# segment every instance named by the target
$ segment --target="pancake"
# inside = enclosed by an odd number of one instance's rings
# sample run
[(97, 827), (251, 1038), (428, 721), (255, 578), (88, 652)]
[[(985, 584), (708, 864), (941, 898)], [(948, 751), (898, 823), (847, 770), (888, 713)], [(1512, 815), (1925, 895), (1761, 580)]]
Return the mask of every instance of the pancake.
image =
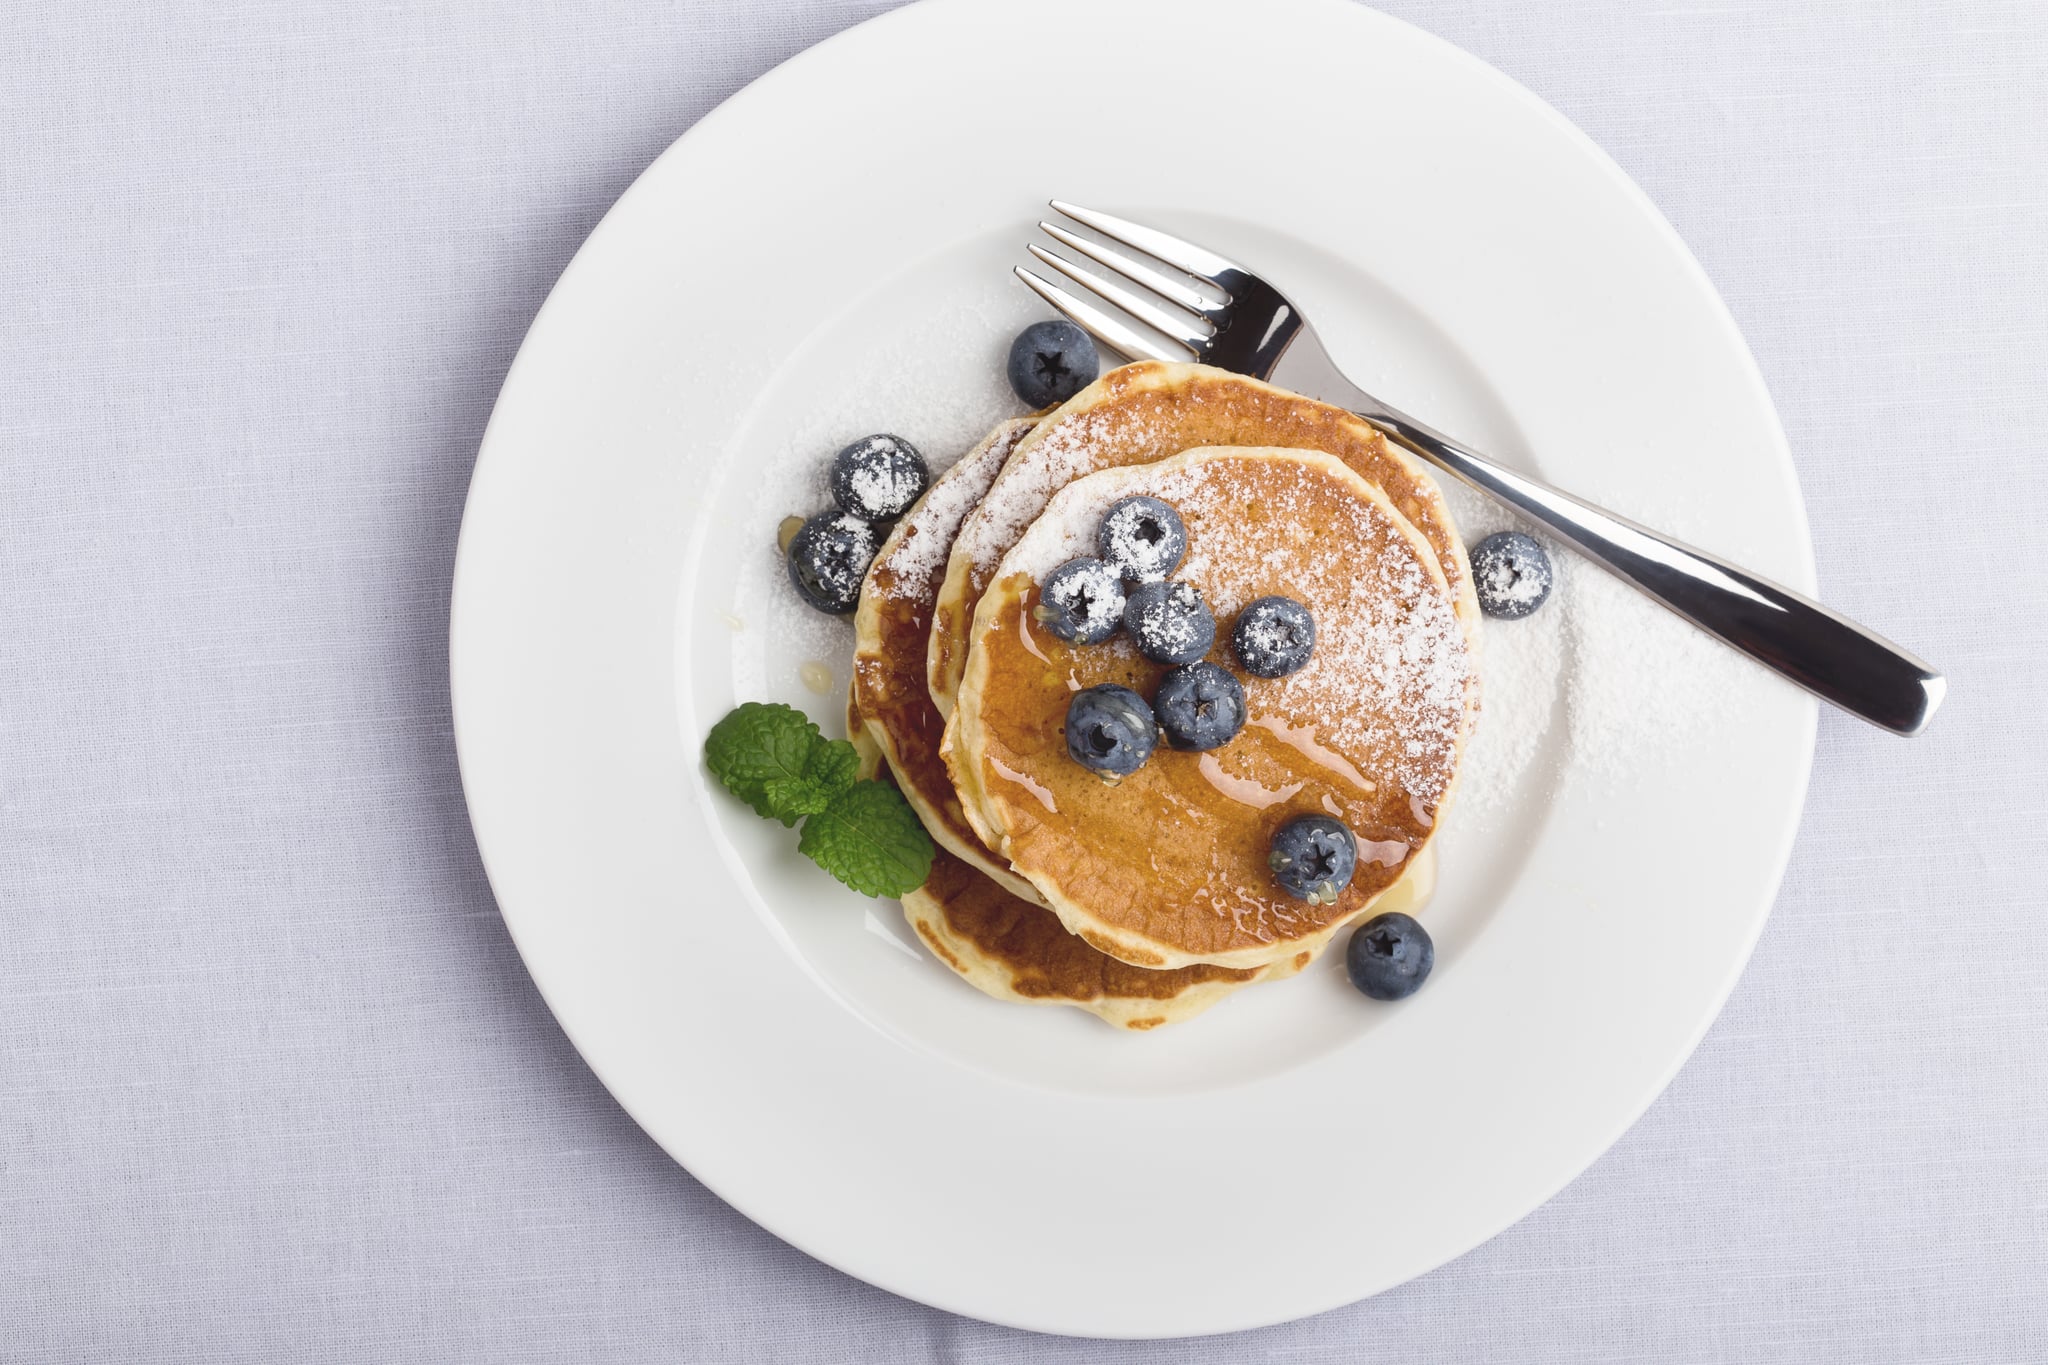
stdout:
[(995, 998), (1024, 1003), (1071, 1005), (1126, 1029), (1147, 1030), (1194, 1017), (1242, 985), (1299, 971), (1313, 956), (1308, 950), (1277, 966), (1240, 969), (1198, 966), (1178, 971), (1155, 971), (1126, 965), (1075, 938), (1039, 900), (1034, 888), (988, 854), (967, 824), (937, 748), (943, 726), (924, 683), (925, 637), (950, 542), (960, 521), (987, 489), (1013, 447), (1036, 423), (1034, 418), (1006, 422), (938, 479), (920, 503), (901, 520), (869, 570), (857, 616), (854, 676), (847, 700), (847, 730), (861, 756), (861, 775), (873, 778), (885, 761), (898, 785), (940, 845), (926, 884), (902, 898), (906, 920), (933, 954), (972, 985)]
[[(1313, 960), (1320, 943), (1275, 966), (1244, 969), (1198, 966), (1177, 971), (1139, 969), (1107, 956), (1068, 932), (1056, 916), (1035, 899), (1021, 898), (941, 845), (925, 884), (902, 897), (906, 920), (935, 956), (976, 988), (997, 999), (1034, 1004), (1063, 1004), (1083, 1009), (1116, 1026), (1142, 1031), (1194, 1017), (1241, 986), (1294, 974)], [(855, 692), (848, 692), (847, 727), (859, 754), (862, 777), (877, 777), (884, 763), (882, 747), (868, 731)], [(1409, 876), (1424, 899), (1434, 879)]]
[(996, 998), (1027, 1003), (1072, 1005), (1126, 1029), (1145, 1030), (1193, 1017), (1240, 987), (1274, 976), (1291, 975), (1313, 958), (1307, 948), (1284, 964), (1243, 969), (1198, 965), (1176, 970), (1152, 970), (1131, 966), (1102, 953), (1067, 931), (1056, 915), (1035, 902), (1019, 898), (957, 857), (941, 849), (924, 886), (902, 898), (906, 918), (935, 956), (980, 990)]
[[(941, 850), (925, 886), (903, 898), (905, 917), (933, 953), (974, 987), (995, 998), (1019, 1003), (1073, 1005), (1124, 1029), (1147, 1030), (1194, 1017), (1242, 986), (1292, 975), (1306, 967), (1330, 941), (1328, 934), (1272, 967), (1233, 970), (1203, 964), (1171, 971), (1135, 967), (1105, 955), (1070, 933), (1050, 911), (1010, 895), (959, 860)], [(1380, 907), (1415, 912), (1430, 898), (1435, 882), (1434, 847), (1428, 847), (1409, 862), (1408, 870), (1380, 901)]]
[(1062, 486), (1098, 470), (1149, 463), (1202, 446), (1286, 447), (1321, 451), (1336, 457), (1381, 490), (1427, 543), (1452, 590), (1459, 615), (1476, 647), (1479, 612), (1462, 546), (1440, 492), (1422, 466), (1353, 414), (1240, 375), (1200, 365), (1141, 362), (1112, 370), (1048, 416), (1017, 447), (954, 541), (934, 616), (927, 661), (929, 691), (942, 715), (951, 716), (966, 663), (968, 631), (999, 562)]
[[(974, 614), (966, 671), (949, 728), (948, 764), (964, 809), (990, 846), (1035, 886), (1065, 926), (1105, 953), (1141, 967), (1175, 969), (1199, 963), (1242, 968), (1274, 963), (1323, 940), (1368, 908), (1433, 836), (1447, 807), (1478, 694), (1473, 655), (1441, 560), (1381, 489), (1332, 456), (1298, 449), (1195, 449), (1156, 464), (1096, 472), (1060, 490), (1000, 563)], [(1273, 680), (1243, 677), (1249, 722), (1225, 747), (1201, 755), (1160, 748), (1140, 770), (1113, 785), (1067, 756), (1062, 723), (1073, 691), (1116, 681), (1150, 697), (1165, 669), (1140, 657), (1125, 633), (1097, 646), (1066, 645), (1032, 619), (1039, 580), (1062, 561), (1091, 552), (1100, 515), (1114, 500), (1139, 493), (1174, 505), (1188, 529), (1187, 555), (1173, 577), (1199, 588), (1219, 621), (1212, 661), (1238, 672), (1228, 641), (1231, 620), (1254, 597), (1278, 593), (1304, 603), (1317, 621), (1316, 653), (1296, 674)], [(1333, 903), (1314, 905), (1281, 892), (1265, 863), (1274, 830), (1294, 817), (1319, 811), (1341, 818), (1359, 840), (1358, 870)]]
[(845, 722), (848, 739), (854, 746), (858, 757), (857, 776), (864, 779), (872, 779), (878, 776), (885, 761), (880, 745), (865, 728), (854, 690), (850, 685), (846, 699)]
[(944, 724), (926, 685), (927, 642), (934, 605), (956, 531), (987, 491), (1014, 448), (1035, 427), (1036, 417), (1005, 421), (936, 480), (920, 501), (899, 521), (867, 571), (854, 621), (856, 637), (850, 713), (861, 717), (858, 732), (885, 755), (900, 788), (939, 845), (1018, 896), (1035, 901), (1038, 893), (988, 852), (967, 821), (939, 753)]
[[(1134, 967), (1107, 956), (1067, 931), (1058, 918), (1035, 899), (1022, 899), (941, 846), (925, 884), (902, 898), (905, 919), (934, 956), (973, 986), (996, 999), (1025, 1004), (1073, 1006), (1127, 1030), (1143, 1031), (1192, 1018), (1244, 985), (1283, 978), (1304, 969), (1327, 944), (1326, 938), (1272, 968), (1230, 969), (1203, 965), (1172, 972)], [(1435, 879), (1433, 846), (1424, 849), (1379, 905), (1413, 911), (1430, 899)], [(860, 776), (879, 776), (886, 760), (860, 709), (857, 691), (848, 690), (846, 727), (860, 757)]]

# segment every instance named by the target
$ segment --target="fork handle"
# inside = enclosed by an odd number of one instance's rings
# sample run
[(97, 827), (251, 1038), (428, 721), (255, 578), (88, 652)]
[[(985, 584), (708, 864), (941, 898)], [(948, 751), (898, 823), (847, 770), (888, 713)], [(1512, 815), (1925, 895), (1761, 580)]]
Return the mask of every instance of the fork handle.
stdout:
[(1357, 405), (1357, 414), (1399, 445), (1517, 511), (1671, 611), (1825, 701), (1897, 735), (1915, 735), (1926, 726), (1945, 695), (1946, 679), (1926, 662), (1857, 623), (1793, 591), (1491, 461), (1400, 412), (1377, 404)]

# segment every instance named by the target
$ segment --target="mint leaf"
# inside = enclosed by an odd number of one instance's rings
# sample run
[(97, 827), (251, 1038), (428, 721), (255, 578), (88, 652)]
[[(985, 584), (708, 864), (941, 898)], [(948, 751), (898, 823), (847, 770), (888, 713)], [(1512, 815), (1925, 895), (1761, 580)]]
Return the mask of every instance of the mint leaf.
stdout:
[(827, 809), (838, 792), (834, 787), (830, 787), (808, 778), (772, 779), (764, 785), (764, 802), (771, 818), (779, 819), (785, 826), (793, 826), (799, 818), (820, 813)]
[(898, 896), (924, 883), (934, 855), (932, 843), (917, 815), (892, 785), (859, 778), (860, 753), (849, 740), (825, 741), (818, 726), (797, 710), (781, 704), (744, 703), (716, 724), (706, 738), (705, 763), (717, 780), (761, 815), (791, 826), (804, 819), (799, 850), (847, 885), (868, 895)]
[(804, 778), (821, 788), (827, 797), (835, 796), (853, 785), (858, 778), (860, 761), (857, 749), (849, 740), (838, 740), (814, 744), (805, 765)]
[(916, 814), (893, 786), (875, 780), (862, 780), (845, 789), (822, 811), (807, 818), (800, 836), (799, 850), (846, 885), (869, 896), (897, 897), (923, 884), (935, 855), (932, 842)]
[(827, 809), (834, 798), (853, 785), (858, 777), (859, 753), (848, 740), (826, 741), (819, 739), (812, 746), (801, 778), (774, 778), (764, 784), (763, 795), (768, 815), (787, 826), (793, 826), (799, 818), (820, 813)]
[(710, 771), (725, 787), (761, 815), (791, 825), (804, 812), (786, 813), (769, 800), (767, 784), (804, 779), (815, 749), (825, 747), (818, 726), (800, 712), (784, 704), (743, 703), (714, 726), (705, 743), (705, 761)]

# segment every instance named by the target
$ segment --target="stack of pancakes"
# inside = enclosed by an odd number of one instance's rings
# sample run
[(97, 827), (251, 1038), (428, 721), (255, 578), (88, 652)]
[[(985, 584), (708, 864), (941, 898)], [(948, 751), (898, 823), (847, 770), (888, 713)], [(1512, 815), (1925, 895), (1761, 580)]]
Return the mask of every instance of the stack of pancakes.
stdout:
[[(862, 588), (848, 723), (874, 768), (885, 763), (940, 847), (929, 880), (903, 902), (908, 919), (938, 958), (996, 998), (1075, 1005), (1125, 1028), (1146, 1029), (1192, 1016), (1243, 984), (1296, 973), (1363, 911), (1409, 908), (1428, 897), (1432, 852), (1477, 708), (1477, 610), (1463, 547), (1430, 477), (1355, 416), (1246, 378), (1199, 366), (1141, 363), (1110, 372), (1059, 409), (1003, 424), (939, 478), (881, 548)], [(1063, 728), (1069, 698), (1079, 689), (1114, 681), (1151, 697), (1163, 672), (1120, 634), (1102, 645), (1068, 645), (1034, 618), (1038, 582), (1065, 560), (1095, 553), (1096, 526), (1110, 503), (1141, 493), (1173, 504), (1188, 529), (1188, 554), (1172, 576), (1199, 589), (1220, 626), (1211, 660), (1240, 674), (1250, 719), (1231, 742), (1206, 754), (1159, 749), (1137, 773), (1112, 783), (1067, 757)], [(1278, 826), (1310, 812), (1339, 817), (1358, 839), (1358, 871), (1335, 902), (1313, 905), (1282, 892), (1266, 862)], [(1243, 605), (1272, 593), (1302, 602), (1317, 620), (1316, 652), (1300, 671), (1274, 681), (1245, 676), (1229, 650), (1229, 626)]]

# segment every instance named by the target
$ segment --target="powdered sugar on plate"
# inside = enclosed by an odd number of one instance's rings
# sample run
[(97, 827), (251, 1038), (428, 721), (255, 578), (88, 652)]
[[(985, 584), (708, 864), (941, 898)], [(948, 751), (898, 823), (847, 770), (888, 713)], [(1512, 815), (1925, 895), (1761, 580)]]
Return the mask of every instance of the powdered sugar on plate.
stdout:
[[(1482, 626), (1483, 711), (1460, 778), (1458, 803), (1474, 819), (1497, 815), (1518, 800), (1528, 782), (1547, 795), (1565, 769), (1602, 781), (1628, 777), (1652, 753), (1680, 748), (1720, 725), (1755, 673), (1756, 667), (1602, 570), (1585, 562), (1478, 493), (1446, 480), (1441, 485), (1463, 538), (1470, 544), (1499, 529), (1534, 534), (1551, 558), (1554, 576), (1550, 598), (1529, 617), (1511, 620), (1486, 619)], [(1630, 506), (1627, 514), (1682, 538), (1687, 534), (1682, 512)], [(1532, 772), (1549, 732), (1563, 726), (1560, 769)]]
[(1629, 776), (1646, 753), (1684, 746), (1725, 724), (1738, 697), (1753, 696), (1756, 682), (1770, 677), (1757, 665), (1640, 595), (1624, 582), (1583, 561), (1573, 560), (1558, 589), (1570, 591), (1571, 604), (1565, 618), (1572, 668), (1567, 694), (1573, 767), (1594, 778), (1609, 779)]
[[(1555, 574), (1550, 600), (1528, 617), (1514, 620), (1483, 619), (1480, 626), (1481, 714), (1459, 776), (1456, 801), (1458, 822), (1488, 823), (1506, 814), (1522, 796), (1525, 782), (1533, 780), (1546, 792), (1557, 776), (1556, 772), (1532, 773), (1548, 734), (1563, 721), (1560, 702), (1567, 651), (1566, 627), (1572, 596), (1570, 574), (1562, 556), (1549, 546)], [(1471, 544), (1496, 530), (1522, 529), (1508, 511), (1462, 486), (1443, 479), (1440, 485), (1462, 539)]]
[(804, 603), (791, 584), (775, 539), (777, 524), (787, 515), (807, 516), (831, 505), (829, 478), (836, 451), (866, 434), (897, 432), (925, 454), (935, 478), (1020, 405), (1003, 378), (1002, 346), (1034, 312), (1032, 301), (1000, 272), (990, 272), (985, 284), (950, 292), (941, 307), (863, 315), (856, 346), (847, 327), (825, 328), (765, 382), (745, 422), (732, 438), (742, 469), (727, 485), (732, 493), (716, 515), (755, 529), (726, 601), (710, 604), (747, 622), (734, 638), (734, 684), (737, 695), (806, 704), (820, 723), (833, 724), (801, 681), (803, 664), (817, 660), (831, 667), (835, 693), (849, 681), (854, 638), (850, 619), (821, 614)]

